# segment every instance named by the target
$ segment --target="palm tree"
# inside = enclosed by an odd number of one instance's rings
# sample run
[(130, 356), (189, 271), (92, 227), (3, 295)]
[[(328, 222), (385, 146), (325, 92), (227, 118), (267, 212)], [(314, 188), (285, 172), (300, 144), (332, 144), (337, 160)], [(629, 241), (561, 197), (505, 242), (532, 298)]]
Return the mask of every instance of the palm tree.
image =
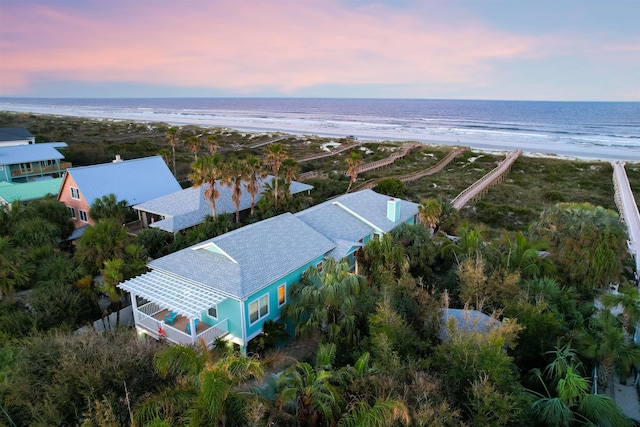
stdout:
[(549, 248), (549, 244), (542, 240), (535, 240), (529, 239), (521, 232), (517, 232), (515, 236), (503, 235), (503, 244), (506, 250), (502, 260), (504, 267), (513, 272), (519, 271), (522, 277), (526, 279), (545, 276), (553, 272), (553, 264), (548, 257), (543, 255), (543, 251)]
[(116, 326), (119, 325), (120, 317), (121, 301), (123, 292), (116, 286), (125, 279), (124, 274), (124, 261), (121, 259), (112, 259), (104, 262), (104, 267), (99, 271), (103, 278), (103, 282), (100, 287), (100, 291), (109, 297), (112, 306), (114, 306), (114, 310), (116, 313)]
[(366, 401), (359, 400), (352, 406), (347, 414), (341, 418), (338, 424), (339, 427), (390, 427), (396, 425), (397, 421), (401, 421), (405, 425), (409, 425), (411, 421), (407, 407), (401, 402), (397, 400), (379, 398), (373, 405), (369, 405)]
[(310, 267), (304, 274), (300, 282), (292, 285), (290, 293), (292, 302), (285, 307), (285, 313), (298, 323), (295, 334), (320, 332), (332, 340), (342, 337), (351, 342), (355, 342), (357, 330), (355, 319), (356, 298), (365, 288), (365, 277), (350, 272), (350, 266), (348, 260), (344, 260), (339, 263), (330, 258), (323, 261), (322, 272), (316, 267)]
[(210, 154), (216, 154), (218, 149), (219, 149), (219, 144), (215, 136), (213, 135), (207, 135), (206, 142), (207, 148)]
[(295, 409), (298, 425), (313, 427), (330, 423), (338, 417), (338, 392), (331, 382), (333, 375), (332, 370), (315, 369), (307, 362), (298, 362), (283, 373), (277, 382), (282, 387), (278, 397), (284, 404), (292, 404)]
[(610, 282), (619, 283), (621, 279), (624, 261), (628, 258), (627, 237), (626, 228), (616, 212), (600, 207), (596, 207), (588, 203), (561, 203), (543, 211), (538, 222), (530, 226), (532, 238), (544, 239), (551, 243), (550, 250), (552, 259), (558, 263), (568, 282), (579, 284), (581, 293), (586, 296), (591, 296), (595, 290), (605, 288)]
[(250, 214), (253, 215), (255, 206), (255, 196), (260, 192), (262, 179), (266, 178), (266, 173), (264, 170), (262, 162), (256, 157), (252, 156), (247, 159), (246, 163), (247, 173), (246, 177), (245, 188), (251, 197), (251, 209)]
[(531, 405), (535, 419), (548, 425), (562, 427), (569, 427), (577, 424), (582, 425), (607, 425), (615, 427), (631, 427), (633, 423), (610, 397), (602, 394), (589, 394), (589, 381), (580, 374), (581, 365), (574, 351), (567, 346), (555, 349), (555, 358), (542, 372), (538, 369), (534, 369), (533, 375), (542, 387), (545, 393), (532, 392), (537, 399)]
[(288, 158), (283, 161), (281, 166), (284, 171), (284, 178), (287, 183), (290, 184), (296, 179), (299, 171), (300, 171), (300, 166), (294, 159)]
[(95, 221), (105, 218), (113, 218), (120, 224), (124, 223), (128, 210), (129, 201), (123, 200), (118, 201), (114, 193), (105, 195), (93, 202), (90, 208), (89, 215)]
[(171, 146), (172, 154), (173, 173), (176, 177), (176, 163), (175, 148), (177, 144), (178, 136), (178, 127), (171, 127), (167, 129), (166, 135), (170, 148)]
[(8, 236), (0, 236), (0, 293), (10, 301), (13, 299), (16, 287), (24, 285), (29, 281), (31, 270), (31, 266), (26, 263), (26, 254), (21, 248), (14, 245)]
[(277, 207), (278, 201), (278, 186), (279, 172), (283, 162), (289, 158), (285, 148), (282, 144), (274, 143), (269, 145), (266, 151), (265, 159), (265, 163), (270, 167), (274, 174), (275, 178), (275, 204)]
[(618, 307), (622, 309), (623, 326), (628, 334), (633, 334), (633, 329), (640, 321), (640, 293), (636, 287), (628, 284), (620, 287), (618, 292), (613, 293), (609, 292), (603, 294), (600, 299), (605, 309), (610, 309)]
[(200, 138), (197, 136), (191, 136), (184, 141), (185, 145), (187, 146), (189, 150), (194, 156), (194, 161), (197, 161), (198, 157), (197, 154), (200, 148), (201, 144)]
[(233, 352), (225, 352), (218, 360), (214, 360), (203, 344), (195, 347), (179, 346), (168, 347), (159, 354), (156, 361), (156, 370), (164, 377), (174, 376), (178, 378), (177, 388), (170, 388), (146, 400), (135, 413), (135, 419), (138, 425), (146, 425), (150, 422), (163, 420), (173, 425), (180, 419), (186, 421), (188, 425), (202, 425), (225, 426), (230, 418), (239, 423), (244, 415), (244, 395), (237, 387), (252, 378), (260, 379), (264, 373), (263, 367), (256, 359), (243, 357)]
[(350, 190), (352, 185), (357, 179), (359, 172), (360, 168), (365, 162), (359, 157), (358, 153), (352, 152), (348, 158), (346, 158), (347, 168), (346, 174), (350, 179), (349, 185), (346, 191), (347, 194)]
[(208, 184), (208, 188), (205, 190), (204, 194), (211, 206), (213, 220), (217, 219), (215, 202), (219, 196), (219, 192), (216, 186), (216, 181), (222, 177), (223, 169), (222, 161), (220, 156), (216, 154), (213, 155), (209, 155), (199, 158), (192, 166), (193, 172), (189, 175), (189, 179), (193, 182), (194, 187), (198, 187), (202, 185)]
[(232, 188), (232, 200), (235, 206), (235, 220), (239, 225), (240, 219), (240, 200), (242, 193), (242, 183), (247, 175), (247, 163), (234, 158), (231, 163), (228, 164), (224, 167), (222, 180), (224, 184)]
[(105, 261), (123, 257), (127, 245), (131, 242), (131, 238), (118, 220), (107, 218), (98, 221), (94, 226), (86, 229), (84, 233), (77, 241), (77, 254), (83, 261), (87, 262), (87, 266), (94, 269), (94, 271), (103, 267)]
[(422, 201), (418, 207), (418, 215), (421, 222), (427, 227), (435, 230), (439, 226), (440, 222), (440, 216), (442, 213), (442, 207), (436, 199), (431, 198), (426, 200)]

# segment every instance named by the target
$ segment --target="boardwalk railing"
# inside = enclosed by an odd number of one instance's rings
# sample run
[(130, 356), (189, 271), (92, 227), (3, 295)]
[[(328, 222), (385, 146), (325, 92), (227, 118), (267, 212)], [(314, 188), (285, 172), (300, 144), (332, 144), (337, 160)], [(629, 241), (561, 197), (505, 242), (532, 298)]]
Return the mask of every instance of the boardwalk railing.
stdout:
[(332, 156), (351, 149), (362, 145), (362, 141), (355, 142), (357, 143), (342, 146), (335, 150), (325, 153), (310, 156), (297, 160), (298, 163), (319, 159)]
[(636, 261), (636, 278), (640, 277), (640, 215), (630, 185), (624, 166), (625, 162), (616, 161), (612, 161), (613, 171), (613, 178), (615, 193), (615, 200), (622, 220), (626, 223), (629, 239), (628, 243), (629, 249)]
[[(392, 177), (403, 182), (409, 182), (417, 180), (425, 176), (432, 175), (439, 172), (443, 169), (455, 158), (469, 149), (468, 147), (456, 147), (455, 149), (433, 166), (424, 170), (402, 175)], [(377, 178), (366, 181), (350, 190), (355, 191), (374, 188), (383, 178)]]
[(362, 173), (381, 168), (394, 163), (398, 159), (402, 158), (408, 154), (408, 152), (418, 147), (423, 146), (423, 144), (417, 143), (410, 144), (405, 144), (401, 152), (392, 154), (392, 155), (384, 159), (362, 165), (358, 170), (358, 173)]
[(503, 161), (494, 169), (460, 193), (457, 197), (452, 200), (452, 205), (458, 210), (460, 209), (473, 199), (480, 198), (489, 188), (502, 180), (504, 176), (510, 169), (515, 160), (522, 154), (521, 150), (510, 152)]

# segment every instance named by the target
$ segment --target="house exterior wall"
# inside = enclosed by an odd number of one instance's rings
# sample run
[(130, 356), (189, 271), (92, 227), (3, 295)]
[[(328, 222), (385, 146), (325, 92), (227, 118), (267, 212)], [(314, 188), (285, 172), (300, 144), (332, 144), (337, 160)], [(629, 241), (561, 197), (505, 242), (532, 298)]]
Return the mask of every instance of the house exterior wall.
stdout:
[[(255, 293), (243, 301), (244, 307), (244, 321), (247, 326), (247, 336), (246, 343), (261, 333), (264, 322), (268, 320), (278, 320), (281, 316), (282, 310), (289, 302), (289, 290), (291, 285), (297, 282), (301, 279), (302, 275), (310, 266), (314, 266), (323, 261), (324, 256), (320, 256), (282, 278), (274, 282), (268, 286)], [(251, 325), (249, 317), (249, 307), (251, 303), (263, 297), (264, 295), (268, 295), (269, 307), (269, 313)], [(278, 302), (278, 287), (285, 283), (285, 302), (280, 308)]]
[[(69, 208), (73, 208), (75, 211), (75, 218), (71, 218), (76, 228), (88, 225), (94, 226), (94, 221), (89, 216), (90, 205), (83, 195), (81, 191), (77, 186), (71, 175), (67, 173), (64, 180), (58, 196), (58, 201), (62, 202)], [(78, 189), (79, 199), (73, 198), (71, 194), (71, 188)], [(80, 211), (86, 212), (87, 221), (82, 221)]]
[(229, 333), (231, 336), (236, 337), (237, 344), (242, 344), (241, 338), (243, 334), (242, 333), (241, 313), (240, 309), (241, 305), (240, 301), (232, 298), (228, 298), (220, 303), (216, 306), (218, 315), (217, 319), (213, 318), (206, 312), (202, 313), (202, 318), (204, 322), (212, 326), (225, 319), (228, 319)]

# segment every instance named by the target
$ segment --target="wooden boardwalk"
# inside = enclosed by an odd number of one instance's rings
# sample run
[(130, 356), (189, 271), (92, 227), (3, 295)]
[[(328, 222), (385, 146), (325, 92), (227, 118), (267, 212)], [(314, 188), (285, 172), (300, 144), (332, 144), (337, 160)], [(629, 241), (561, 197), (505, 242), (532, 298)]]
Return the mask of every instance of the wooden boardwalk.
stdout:
[(411, 143), (409, 144), (404, 144), (402, 149), (400, 152), (392, 154), (392, 155), (384, 159), (362, 165), (358, 170), (358, 174), (378, 169), (392, 164), (397, 160), (406, 156), (411, 150), (425, 145), (418, 143)]
[(314, 155), (310, 156), (297, 160), (298, 163), (306, 162), (309, 161), (323, 158), (332, 156), (343, 152), (359, 146), (363, 144), (363, 141), (358, 141), (353, 144), (345, 145), (335, 150), (324, 153)]
[(629, 249), (635, 260), (636, 278), (640, 276), (640, 215), (630, 185), (625, 169), (625, 163), (620, 161), (611, 162), (613, 169), (613, 179), (615, 191), (615, 199), (621, 219), (626, 223), (629, 237), (628, 243)]
[(459, 210), (472, 200), (481, 198), (490, 187), (502, 181), (505, 175), (510, 169), (515, 160), (523, 153), (520, 149), (509, 153), (503, 161), (494, 169), (463, 191), (455, 198), (451, 202), (455, 209)]
[[(425, 176), (432, 175), (439, 172), (447, 166), (453, 159), (470, 149), (467, 147), (456, 147), (455, 149), (433, 166), (424, 170), (419, 171), (397, 176), (392, 176), (389, 178), (394, 178), (404, 182), (409, 182), (417, 180)], [(374, 188), (383, 178), (377, 178), (366, 181), (350, 190), (355, 191)]]

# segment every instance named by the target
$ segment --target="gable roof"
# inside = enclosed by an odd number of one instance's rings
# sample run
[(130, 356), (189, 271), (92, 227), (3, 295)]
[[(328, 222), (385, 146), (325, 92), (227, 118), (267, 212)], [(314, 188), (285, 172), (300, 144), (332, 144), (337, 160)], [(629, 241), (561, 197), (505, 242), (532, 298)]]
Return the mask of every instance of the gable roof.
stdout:
[(66, 147), (68, 145), (63, 142), (53, 142), (49, 143), (43, 143), (23, 145), (8, 146), (0, 147), (0, 164), (7, 165), (20, 163), (41, 161), (46, 160), (62, 159), (65, 157), (56, 148)]
[(329, 201), (355, 215), (385, 233), (392, 230), (418, 213), (418, 204), (400, 199), (394, 199), (400, 202), (400, 213), (398, 221), (392, 221), (387, 218), (387, 205), (389, 200), (394, 198), (374, 192), (373, 190), (368, 189), (343, 195)]
[(241, 228), (150, 262), (149, 267), (156, 271), (166, 272), (209, 287), (226, 295), (241, 299), (247, 297), (328, 252), (335, 247), (334, 243), (291, 214), (287, 213)]
[(2, 185), (0, 187), (0, 198), (5, 203), (12, 203), (16, 201), (28, 201), (38, 199), (50, 194), (55, 196), (57, 195), (62, 184), (63, 178), (51, 178), (53, 179), (48, 179), (33, 181), (25, 183), (18, 183)]
[[(157, 221), (149, 226), (169, 232), (176, 232), (196, 225), (204, 221), (205, 217), (211, 214), (210, 204), (203, 193), (209, 188), (208, 183), (198, 187), (192, 187), (135, 205), (133, 209), (164, 216), (165, 220)], [(235, 205), (232, 200), (232, 188), (218, 184), (216, 187), (220, 194), (216, 202), (216, 210), (218, 214), (235, 212)], [(251, 196), (246, 190), (243, 181), (240, 202), (240, 211), (251, 207)], [(290, 185), (291, 194), (295, 194), (313, 189), (310, 185), (294, 181)], [(270, 175), (260, 182), (260, 186), (263, 190), (266, 184), (271, 184), (274, 178)], [(264, 196), (260, 192), (255, 198), (256, 203)]]
[(72, 177), (83, 196), (90, 205), (97, 199), (109, 194), (113, 193), (118, 200), (126, 200), (129, 205), (140, 203), (168, 194), (179, 191), (181, 187), (160, 155), (151, 157), (108, 163), (83, 167), (68, 168), (66, 173)]
[(9, 141), (24, 140), (29, 139), (34, 137), (27, 129), (20, 127), (8, 127), (6, 128), (0, 128), (0, 141)]

